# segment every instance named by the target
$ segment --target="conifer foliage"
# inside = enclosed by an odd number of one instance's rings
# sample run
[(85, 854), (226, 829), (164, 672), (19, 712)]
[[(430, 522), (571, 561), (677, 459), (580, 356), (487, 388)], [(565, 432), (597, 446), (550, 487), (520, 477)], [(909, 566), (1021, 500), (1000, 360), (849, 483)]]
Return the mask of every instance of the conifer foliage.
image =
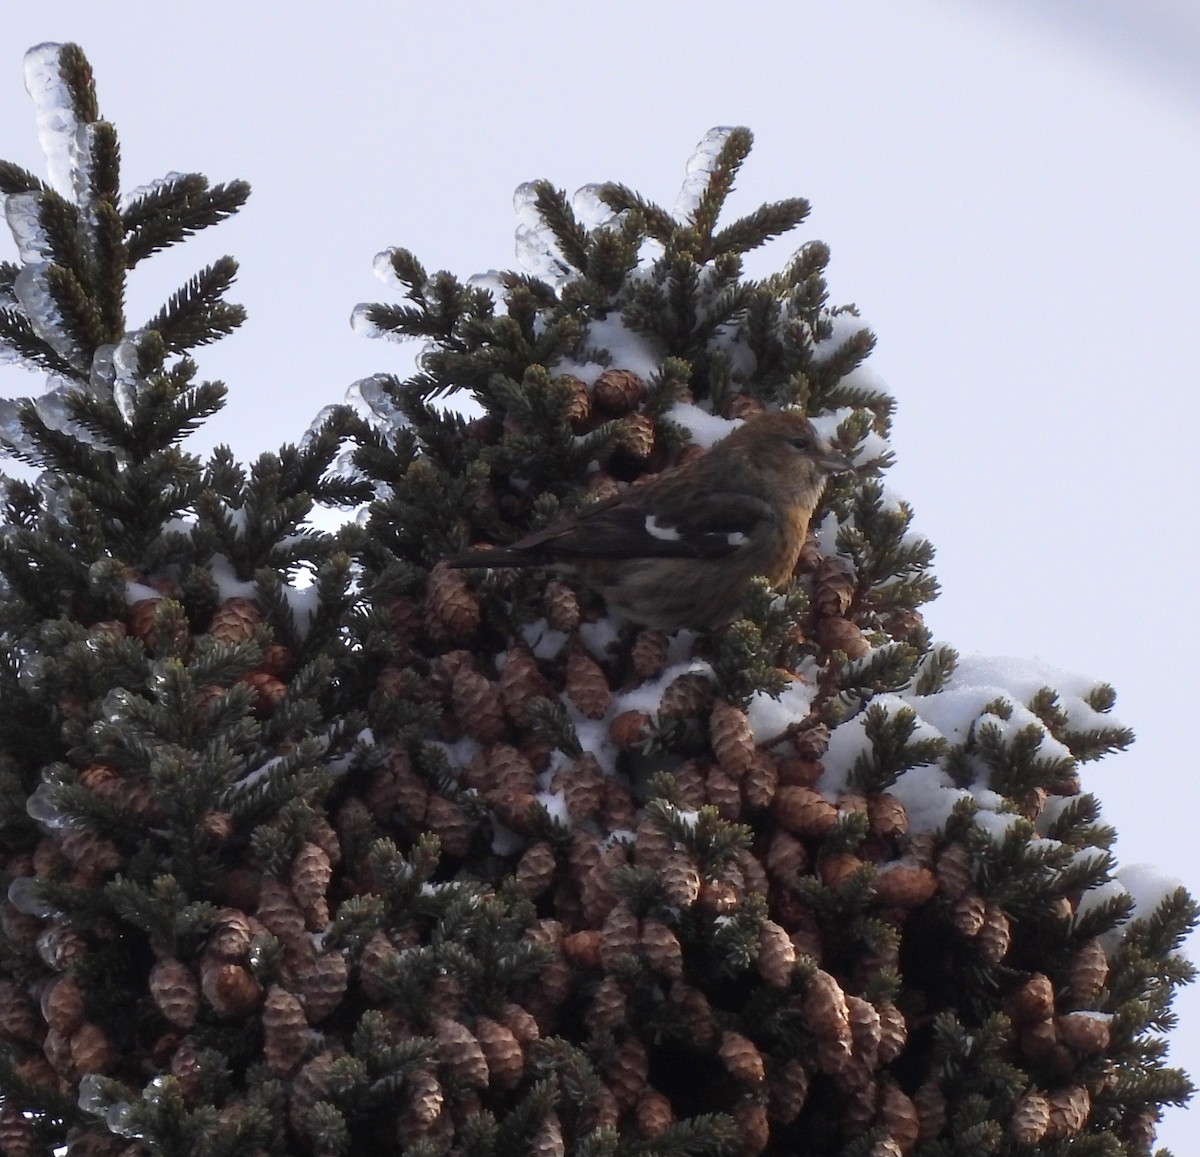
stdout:
[[(807, 242), (780, 273), (755, 282), (742, 273), (742, 255), (801, 225), (808, 205), (787, 199), (726, 222), (722, 212), (752, 141), (746, 129), (715, 129), (703, 139), (671, 211), (613, 183), (566, 195), (544, 181), (517, 190), (519, 272), (459, 280), (395, 248), (376, 267), (401, 300), (356, 309), (360, 331), (425, 342), (416, 375), (359, 382), (356, 408), (332, 407), (303, 441), (242, 470), (223, 449), (204, 464), (180, 449), (186, 435), (221, 406), (222, 386), (199, 381), (189, 351), (237, 326), (229, 259), (198, 273), (140, 328), (127, 328), (120, 289), (132, 264), (237, 210), (248, 190), (177, 175), (121, 196), (115, 131), (99, 117), (87, 63), (75, 46), (44, 45), (26, 58), (51, 179), (0, 166), (19, 263), (4, 265), (0, 339), (10, 356), (48, 374), (47, 390), (0, 413), (3, 445), (41, 472), (35, 483), (9, 480), (0, 550), (0, 834), (7, 894), (0, 947), (0, 1153), (227, 1155), (805, 1155), (1148, 1154), (1160, 1106), (1186, 1099), (1191, 1085), (1162, 1059), (1173, 991), (1192, 974), (1177, 950), (1195, 915), (1187, 893), (1122, 874), (1081, 765), (1129, 744), (1107, 687), (1028, 665), (964, 659), (932, 640), (918, 609), (936, 594), (930, 545), (913, 530), (913, 511), (883, 486), (892, 400), (864, 363), (874, 341), (853, 310), (827, 303), (824, 245)], [(481, 543), (503, 543), (697, 455), (749, 413), (800, 405), (857, 467), (830, 484), (788, 589), (753, 588), (737, 621), (716, 633), (667, 633), (621, 624), (568, 575), (447, 568), (444, 559)], [(314, 502), (370, 504), (358, 523), (332, 537), (305, 523)]]

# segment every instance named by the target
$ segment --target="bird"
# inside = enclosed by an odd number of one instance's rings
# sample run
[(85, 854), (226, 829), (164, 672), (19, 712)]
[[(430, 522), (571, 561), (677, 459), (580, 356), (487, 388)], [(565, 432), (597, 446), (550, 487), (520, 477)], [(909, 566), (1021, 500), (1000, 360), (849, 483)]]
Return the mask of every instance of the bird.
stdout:
[(590, 506), (503, 547), (479, 549), (445, 560), (455, 568), (546, 567), (574, 576), (604, 598), (608, 608), (633, 623), (663, 630), (719, 628), (736, 618), (752, 578), (763, 575), (777, 591), (789, 582), (828, 475), (854, 469), (850, 460), (830, 447), (799, 409), (786, 409), (756, 413), (699, 457), (663, 472), (648, 482)]

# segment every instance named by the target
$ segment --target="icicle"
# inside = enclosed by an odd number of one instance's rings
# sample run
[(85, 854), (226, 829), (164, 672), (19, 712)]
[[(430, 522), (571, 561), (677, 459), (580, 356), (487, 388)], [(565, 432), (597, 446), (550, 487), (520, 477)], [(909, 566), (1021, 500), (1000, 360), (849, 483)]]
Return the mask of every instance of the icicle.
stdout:
[(57, 914), (57, 909), (46, 901), (39, 886), (44, 882), (37, 877), (25, 876), (18, 876), (11, 883), (7, 893), (9, 902), (20, 912), (42, 919), (47, 919)]
[(78, 369), (85, 369), (85, 361), (82, 350), (64, 326), (60, 310), (49, 291), (46, 278), (51, 263), (44, 260), (26, 264), (16, 276), (13, 286), (13, 292), (36, 334), (40, 337), (61, 357)]
[(48, 236), (40, 220), (42, 193), (35, 191), (10, 194), (4, 201), (5, 217), (18, 249), (18, 257), (22, 265), (51, 257), (51, 248)]
[(128, 335), (114, 347), (112, 356), (113, 376), (111, 386), (113, 399), (126, 424), (132, 426), (136, 418), (138, 398), (142, 381), (140, 371), (139, 344), (144, 335), (145, 330), (138, 330)]
[(588, 230), (610, 226), (618, 216), (611, 207), (600, 198), (599, 192), (603, 185), (594, 183), (583, 186), (574, 193), (571, 202), (572, 210), (579, 224)]
[(535, 183), (527, 182), (519, 185), (514, 194), (514, 205), (519, 221), (516, 233), (516, 255), (521, 265), (532, 275), (553, 284), (561, 281), (570, 275), (570, 269), (563, 259), (552, 231), (546, 225), (536, 207), (537, 193)]
[(716, 127), (707, 132), (688, 161), (686, 168), (686, 176), (675, 203), (672, 214), (676, 221), (683, 224), (690, 223), (716, 167), (717, 158), (731, 134), (736, 130), (732, 127)]
[(174, 171), (170, 171), (164, 176), (142, 185), (136, 187), (122, 194), (119, 201), (119, 207), (122, 212), (126, 211), (135, 203), (158, 192), (166, 187), (174, 184), (185, 178), (186, 174)]
[(26, 800), (26, 812), (32, 819), (50, 829), (62, 828), (68, 826), (68, 818), (55, 801), (54, 797), (56, 788), (43, 781)]
[(35, 456), (36, 448), (20, 422), (20, 404), (28, 399), (16, 399), (0, 398), (0, 443), (10, 448), (13, 453), (23, 456)]
[(71, 140), (72, 178), (74, 198), (76, 203), (87, 210), (89, 219), (94, 223), (92, 208), (94, 203), (95, 177), (94, 144), (98, 126), (93, 123), (78, 125)]
[(375, 307), (374, 303), (361, 303), (354, 307), (350, 319), (351, 329), (361, 337), (378, 338), (392, 336), (388, 331), (382, 328), (370, 318), (369, 313)]
[(397, 292), (406, 293), (410, 287), (399, 279), (392, 262), (393, 254), (397, 251), (395, 246), (382, 251), (376, 255), (373, 261), (373, 271), (376, 277)]
[(39, 141), (46, 158), (50, 185), (65, 198), (73, 199), (75, 191), (73, 172), (75, 165), (75, 134), (78, 126), (69, 90), (61, 75), (60, 64), (62, 45), (55, 43), (43, 43), (32, 48), (24, 55), (25, 87), (35, 104)]
[(358, 410), (377, 419), (390, 427), (408, 426), (410, 424), (396, 406), (386, 388), (390, 376), (382, 374), (377, 374), (355, 381), (347, 390), (347, 401)]

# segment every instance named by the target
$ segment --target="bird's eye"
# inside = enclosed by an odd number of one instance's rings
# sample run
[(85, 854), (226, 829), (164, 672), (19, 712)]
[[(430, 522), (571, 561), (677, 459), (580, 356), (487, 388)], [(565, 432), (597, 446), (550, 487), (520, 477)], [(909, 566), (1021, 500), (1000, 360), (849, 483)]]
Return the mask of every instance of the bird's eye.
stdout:
[(799, 450), (807, 450), (811, 448), (811, 439), (805, 435), (797, 435), (790, 439), (791, 445)]

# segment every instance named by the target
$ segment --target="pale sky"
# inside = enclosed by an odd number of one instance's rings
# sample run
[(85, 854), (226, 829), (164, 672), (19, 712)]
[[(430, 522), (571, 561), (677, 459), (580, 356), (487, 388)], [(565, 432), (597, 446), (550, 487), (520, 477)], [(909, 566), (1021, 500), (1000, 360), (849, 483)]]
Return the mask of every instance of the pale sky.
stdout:
[[(1085, 768), (1085, 787), (1102, 798), (1122, 863), (1149, 861), (1200, 892), (1191, 643), (1198, 636), (1196, 445), (1200, 421), (1200, 17), (1185, 0), (982, 0), (970, 5), (941, 0), (687, 2), (356, 4), (347, 12), (311, 3), (17, 1), (7, 6), (0, 36), (0, 157), (42, 170), (20, 57), (40, 40), (77, 40), (96, 69), (102, 111), (120, 130), (126, 188), (176, 170), (251, 181), (255, 193), (238, 218), (138, 268), (131, 284), (129, 322), (139, 324), (194, 270), (227, 251), (243, 265), (233, 295), (251, 314), (241, 332), (198, 354), (202, 373), (230, 385), (230, 406), (192, 442), (199, 454), (223, 440), (244, 460), (301, 435), (312, 415), (370, 372), (407, 372), (409, 349), (352, 335), (347, 319), (357, 301), (392, 299), (370, 270), (374, 253), (392, 244), (412, 248), (427, 267), (470, 273), (514, 264), (512, 190), (538, 176), (568, 189), (612, 178), (670, 205), (695, 142), (714, 124), (748, 124), (757, 138), (729, 211), (796, 194), (813, 202), (809, 221), (754, 264), (754, 273), (780, 266), (795, 245), (816, 236), (832, 246), (831, 299), (857, 303), (880, 339), (871, 363), (899, 400), (890, 485), (917, 508), (916, 527), (934, 542), (943, 595), (925, 610), (936, 637), (964, 651), (1032, 657), (1115, 684), (1118, 716), (1140, 736), (1131, 751)], [(1171, 1058), (1200, 1078), (1200, 991), (1182, 996)], [(1188, 1152), (1188, 1113), (1170, 1113), (1158, 1142)], [(12, 367), (0, 367), (0, 394), (29, 393), (41, 382)]]

